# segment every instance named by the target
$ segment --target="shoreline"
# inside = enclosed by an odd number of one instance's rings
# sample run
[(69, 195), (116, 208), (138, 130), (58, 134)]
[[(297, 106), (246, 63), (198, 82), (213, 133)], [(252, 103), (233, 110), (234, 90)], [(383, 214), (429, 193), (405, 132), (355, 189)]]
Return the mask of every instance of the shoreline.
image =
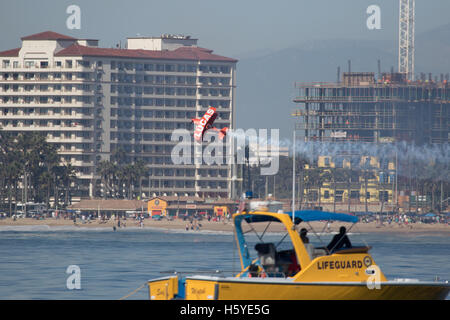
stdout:
[[(20, 218), (15, 221), (11, 218), (0, 219), (0, 231), (10, 229), (14, 230), (14, 227), (25, 228), (23, 227), (40, 226), (50, 229), (61, 230), (61, 227), (75, 227), (85, 229), (98, 228), (111, 229), (115, 226), (117, 230), (121, 229), (125, 230), (130, 227), (140, 229), (139, 222), (133, 219), (121, 220), (121, 227), (117, 227), (117, 221), (112, 221), (100, 222), (97, 220), (92, 220), (84, 223), (78, 218), (76, 224), (71, 220), (49, 218), (41, 220), (37, 220), (32, 218)], [(427, 234), (442, 234), (450, 237), (450, 225), (442, 224), (432, 224), (414, 223), (406, 225), (400, 225), (396, 223), (386, 224), (381, 226), (374, 222), (368, 223), (359, 222), (349, 231), (353, 233), (386, 233), (409, 234), (416, 234), (420, 233)], [(143, 225), (143, 229), (180, 230), (194, 233), (199, 231), (226, 232), (233, 232), (233, 227), (231, 222), (216, 222), (204, 220), (200, 221), (201, 227), (197, 230), (186, 229), (186, 225), (189, 225), (189, 221), (184, 221), (181, 219), (169, 221), (164, 219), (159, 221), (145, 219)], [(303, 224), (308, 229), (310, 229), (309, 225), (317, 232), (327, 232), (324, 228), (325, 222), (314, 222), (309, 224)], [(331, 223), (330, 232), (337, 232), (340, 226), (346, 223)], [(272, 231), (283, 231), (284, 227), (278, 228), (275, 226)], [(256, 230), (260, 227), (265, 228), (259, 225)]]

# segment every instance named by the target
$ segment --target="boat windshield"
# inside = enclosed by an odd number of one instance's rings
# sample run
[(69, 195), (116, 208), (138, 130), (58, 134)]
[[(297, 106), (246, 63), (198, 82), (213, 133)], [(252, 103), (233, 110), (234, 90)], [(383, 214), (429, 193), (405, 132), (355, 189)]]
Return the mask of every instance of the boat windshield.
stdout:
[(250, 272), (258, 266), (259, 269), (264, 269), (265, 276), (274, 277), (284, 277), (291, 276), (298, 272), (300, 268), (298, 264), (297, 259), (292, 242), (286, 229), (285, 225), (278, 220), (274, 219), (268, 219), (271, 221), (253, 221), (250, 219), (243, 219), (241, 226), (241, 236), (240, 243), (245, 267), (249, 267)]
[[(302, 269), (292, 242), (287, 226), (274, 215), (248, 214), (237, 218), (235, 222), (237, 233), (237, 238), (241, 252), (243, 269), (250, 269), (249, 273), (263, 270), (267, 276), (278, 277), (290, 277)], [(310, 213), (301, 215), (296, 213), (294, 228), (296, 236), (299, 236), (305, 248), (310, 260), (342, 250), (353, 248), (348, 236), (348, 232), (357, 220), (352, 216), (339, 214), (319, 213)], [(340, 233), (330, 230), (330, 223), (337, 220), (340, 226)], [(332, 229), (337, 229), (335, 224)], [(333, 220), (325, 220), (333, 218)]]

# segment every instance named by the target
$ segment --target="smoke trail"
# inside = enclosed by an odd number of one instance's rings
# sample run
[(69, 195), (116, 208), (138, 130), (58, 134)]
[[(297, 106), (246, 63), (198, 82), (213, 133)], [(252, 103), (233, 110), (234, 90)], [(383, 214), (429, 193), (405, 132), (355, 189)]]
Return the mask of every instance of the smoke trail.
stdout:
[[(308, 142), (296, 141), (295, 149), (297, 154), (310, 162), (316, 160), (318, 156), (331, 156), (333, 161), (340, 157), (347, 160), (352, 158), (359, 159), (364, 156), (368, 156), (375, 157), (380, 160), (385, 159), (392, 162), (394, 161), (398, 163), (398, 173), (403, 176), (410, 177), (419, 177), (423, 179), (431, 179), (441, 181), (450, 181), (450, 144), (431, 144), (418, 146), (414, 144), (405, 142), (389, 143), (382, 143), (378, 144), (358, 142)], [(293, 145), (291, 140), (283, 139), (280, 143), (280, 147), (288, 147), (292, 154)], [(356, 166), (351, 167), (355, 169), (365, 169), (358, 161), (355, 161)]]
[[(399, 175), (410, 178), (429, 179), (436, 181), (443, 181), (450, 182), (450, 144), (437, 144), (417, 145), (407, 142), (375, 143), (344, 141), (345, 142), (296, 141), (295, 149), (297, 155), (311, 163), (317, 160), (318, 156), (330, 156), (333, 162), (340, 158), (352, 161), (352, 169), (377, 169), (364, 167), (361, 157), (368, 156), (377, 158), (379, 162), (383, 160), (398, 164), (397, 171)], [(293, 145), (292, 140), (286, 139), (279, 140), (277, 135), (275, 140), (264, 135), (259, 135), (258, 138), (248, 139), (250, 144), (261, 146), (267, 146), (269, 150), (275, 145), (279, 148), (288, 148), (292, 155)], [(249, 131), (244, 132), (233, 132), (231, 129), (229, 133), (230, 138), (236, 138), (248, 134)]]

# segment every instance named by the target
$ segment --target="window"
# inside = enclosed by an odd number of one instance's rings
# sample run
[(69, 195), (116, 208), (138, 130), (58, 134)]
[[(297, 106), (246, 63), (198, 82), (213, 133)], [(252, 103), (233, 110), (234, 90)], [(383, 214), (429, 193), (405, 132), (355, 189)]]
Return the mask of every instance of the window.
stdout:
[(153, 94), (154, 90), (153, 91), (153, 87), (144, 87), (144, 94)]
[(230, 78), (220, 78), (219, 82), (220, 82), (221, 85), (229, 85), (230, 81)]
[(230, 73), (230, 67), (225, 66), (221, 66), (220, 68), (220, 72), (223, 73)]
[(197, 69), (196, 65), (187, 65), (186, 67), (186, 71), (189, 72), (196, 72), (197, 70)]
[(389, 200), (389, 196), (388, 191), (379, 191), (379, 201), (383, 202), (387, 202)]
[(336, 190), (336, 193), (334, 197), (336, 202), (342, 202), (343, 198), (344, 190)]
[(177, 69), (175, 69), (175, 65), (171, 64), (165, 64), (165, 71), (168, 72), (173, 72)]
[(135, 70), (138, 71), (143, 71), (144, 69), (144, 65), (141, 63), (135, 63)]
[(196, 77), (186, 77), (186, 80), (187, 84), (196, 84)]
[(317, 201), (318, 199), (318, 192), (316, 191), (309, 191), (308, 194), (308, 201)]
[(360, 195), (360, 194), (359, 190), (351, 190), (350, 194), (350, 198), (353, 199), (359, 199)]
[(184, 84), (186, 81), (186, 77), (182, 76), (178, 76), (176, 81), (177, 81), (178, 84)]
[(339, 157), (339, 156), (335, 158), (334, 157), (335, 167), (338, 168), (343, 168), (343, 159), (344, 161), (343, 157)]

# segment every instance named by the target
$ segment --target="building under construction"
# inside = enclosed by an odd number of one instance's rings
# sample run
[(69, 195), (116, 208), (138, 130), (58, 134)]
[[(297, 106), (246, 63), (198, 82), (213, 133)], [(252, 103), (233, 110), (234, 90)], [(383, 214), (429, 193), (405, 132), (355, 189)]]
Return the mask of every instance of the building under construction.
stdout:
[(447, 76), (440, 75), (440, 81), (430, 75), (425, 79), (424, 74), (419, 81), (407, 81), (404, 73), (382, 73), (376, 81), (374, 73), (368, 72), (346, 72), (338, 83), (307, 83), (295, 84), (299, 95), (293, 100), (300, 106), (293, 115), (300, 116), (296, 128), (307, 141), (315, 140), (322, 141), (340, 141), (344, 140), (368, 142), (408, 141), (419, 145), (431, 143), (449, 143), (450, 121), (450, 88)]
[[(432, 144), (443, 144), (449, 142), (450, 120), (450, 89), (447, 76), (441, 75), (440, 79), (421, 75), (420, 80), (414, 81), (407, 80), (405, 73), (379, 73), (378, 80), (372, 72), (347, 72), (335, 83), (309, 83), (295, 84), (299, 95), (293, 100), (299, 105), (294, 114), (299, 120), (296, 124), (296, 129), (303, 141), (332, 142), (386, 143), (404, 141), (417, 145)], [(377, 159), (364, 154), (346, 154), (344, 150), (340, 155), (319, 154), (311, 165), (305, 166), (303, 174), (306, 178), (303, 182), (308, 186), (308, 180), (315, 180), (303, 193), (307, 205), (333, 204), (334, 208), (341, 204), (346, 210), (350, 210), (350, 203), (357, 210), (381, 210), (386, 203), (393, 211), (399, 204), (399, 194), (397, 188), (397, 164), (394, 155), (383, 155), (384, 159)], [(344, 173), (339, 179), (335, 173), (340, 170)], [(319, 179), (324, 175), (335, 176), (328, 179)], [(346, 170), (351, 172), (349, 179), (345, 177)]]

